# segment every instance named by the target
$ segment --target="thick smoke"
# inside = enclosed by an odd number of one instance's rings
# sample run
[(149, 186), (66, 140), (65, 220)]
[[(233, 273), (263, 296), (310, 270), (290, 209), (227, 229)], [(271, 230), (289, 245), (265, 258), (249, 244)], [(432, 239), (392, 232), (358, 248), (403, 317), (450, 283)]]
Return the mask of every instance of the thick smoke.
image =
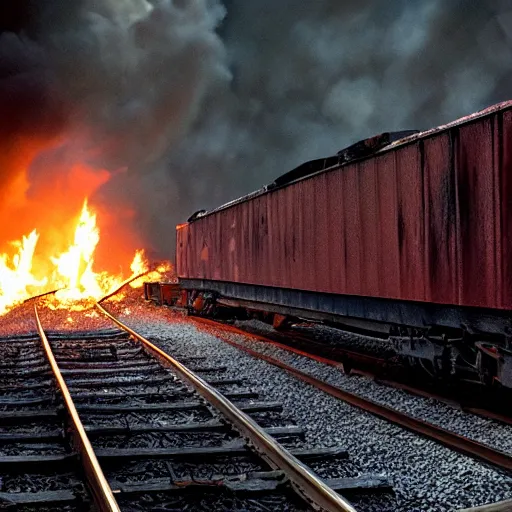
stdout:
[[(331, 154), (354, 141), (388, 130), (421, 129), (440, 124), (509, 98), (512, 81), (512, 9), (507, 1), (479, 2), (466, 0), (419, 2), (404, 0), (389, 2), (318, 0), (313, 2), (257, 0), (137, 0), (11, 1), (19, 7), (11, 12), (0, 39), (0, 132), (7, 141), (19, 136), (58, 138), (58, 146), (46, 150), (31, 166), (31, 182), (35, 188), (52, 163), (80, 159), (118, 173), (96, 193), (95, 200), (112, 208), (134, 208), (133, 229), (143, 234), (154, 254), (171, 256), (174, 245), (174, 226), (198, 208), (209, 208), (257, 188), (304, 161)], [(4, 179), (10, 171), (0, 159)]]

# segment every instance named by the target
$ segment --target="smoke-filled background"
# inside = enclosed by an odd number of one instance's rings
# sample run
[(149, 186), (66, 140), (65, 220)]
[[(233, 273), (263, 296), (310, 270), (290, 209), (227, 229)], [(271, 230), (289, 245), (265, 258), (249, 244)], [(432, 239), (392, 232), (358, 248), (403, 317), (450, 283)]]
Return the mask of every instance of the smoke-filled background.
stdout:
[(306, 160), (331, 155), (350, 143), (386, 130), (421, 129), (444, 123), (512, 96), (512, 7), (508, 1), (432, 0), (425, 2), (398, 0), (392, 2), (321, 0), (72, 0), (3, 0), (0, 6), (0, 206), (4, 238), (31, 228), (29, 215), (11, 216), (48, 203), (48, 193), (54, 203), (87, 193), (106, 218), (103, 228), (109, 237), (118, 229), (144, 243), (151, 255), (172, 257), (175, 226), (199, 208), (211, 208), (263, 185)]

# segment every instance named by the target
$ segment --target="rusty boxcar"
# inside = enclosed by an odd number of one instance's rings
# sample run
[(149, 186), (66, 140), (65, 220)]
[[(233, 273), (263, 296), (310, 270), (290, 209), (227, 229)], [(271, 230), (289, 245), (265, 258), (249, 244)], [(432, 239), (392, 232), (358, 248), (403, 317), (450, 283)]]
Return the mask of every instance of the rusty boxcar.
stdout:
[(210, 212), (203, 212), (177, 228), (176, 269), (183, 289), (212, 292), (222, 303), (349, 325), (371, 324), (376, 330), (387, 332), (399, 342), (401, 354), (430, 360), (434, 369), (452, 372), (461, 359), (477, 367), (481, 377), (492, 373), (492, 379), (512, 388), (512, 124), (512, 102), (504, 102), (441, 127), (418, 133), (385, 134), (357, 144), (333, 157), (310, 162), (276, 180), (273, 184)]

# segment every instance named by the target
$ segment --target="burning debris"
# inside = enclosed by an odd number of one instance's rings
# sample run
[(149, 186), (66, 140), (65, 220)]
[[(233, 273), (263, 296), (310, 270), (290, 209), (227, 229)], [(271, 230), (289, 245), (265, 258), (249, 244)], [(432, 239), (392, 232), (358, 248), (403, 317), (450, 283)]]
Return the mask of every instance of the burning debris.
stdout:
[[(100, 233), (96, 221), (96, 215), (89, 206), (86, 198), (76, 225), (73, 238), (67, 250), (55, 255), (37, 253), (38, 232), (34, 230), (20, 241), (12, 242), (18, 253), (11, 257), (5, 253), (0, 255), (0, 314), (3, 314), (16, 305), (31, 297), (54, 291), (45, 298), (46, 305), (52, 309), (64, 308), (81, 310), (90, 306), (89, 302), (95, 301), (117, 289), (126, 281), (135, 279), (129, 284), (133, 287), (140, 287), (145, 279), (140, 275), (149, 273), (150, 267), (143, 250), (137, 250), (130, 266), (131, 275), (126, 280), (123, 273), (113, 274), (103, 271), (94, 271), (95, 251), (100, 239)], [(151, 272), (149, 278), (155, 278), (162, 272), (170, 270), (170, 263), (161, 263)], [(41, 270), (51, 265), (51, 271), (40, 277)]]

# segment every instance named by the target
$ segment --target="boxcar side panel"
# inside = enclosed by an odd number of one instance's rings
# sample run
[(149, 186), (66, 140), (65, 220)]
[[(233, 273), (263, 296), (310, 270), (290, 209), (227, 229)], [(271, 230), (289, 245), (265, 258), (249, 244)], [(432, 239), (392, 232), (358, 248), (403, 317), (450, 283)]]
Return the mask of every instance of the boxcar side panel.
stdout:
[(346, 292), (346, 280), (347, 272), (346, 263), (345, 238), (344, 233), (346, 221), (343, 214), (344, 203), (342, 183), (342, 172), (339, 170), (325, 174), (327, 181), (327, 189), (329, 198), (328, 209), (328, 216), (329, 220), (328, 229), (328, 239), (327, 243), (328, 251), (328, 258), (330, 262), (330, 291), (336, 294), (338, 289)]
[(401, 297), (406, 300), (414, 300), (423, 301), (425, 296), (424, 232), (423, 234), (424, 216), (422, 162), (420, 148), (420, 142), (406, 147), (400, 152), (400, 156), (397, 160), (397, 191), (398, 201), (397, 205), (398, 215), (398, 239), (400, 259), (400, 279)]
[(358, 166), (353, 165), (343, 169), (342, 174), (342, 182), (344, 213), (344, 240), (347, 283), (345, 293), (349, 293), (357, 295), (361, 293), (362, 270), (361, 237), (361, 225), (359, 207)]
[(303, 235), (300, 257), (304, 260), (303, 274), (295, 277), (294, 283), (300, 286), (305, 286), (305, 289), (316, 289), (317, 277), (321, 271), (315, 263), (315, 252), (314, 245), (316, 240), (315, 235), (315, 186), (310, 179), (302, 182), (303, 203), (299, 207), (303, 213), (304, 222), (302, 235)]
[(401, 298), (400, 277), (400, 258), (398, 236), (397, 179), (396, 174), (395, 153), (389, 153), (380, 156), (376, 161), (376, 167), (378, 198), (379, 242), (380, 246), (379, 255), (380, 270), (379, 275), (381, 295), (392, 298)]
[(503, 113), (502, 122), (499, 139), (500, 145), (499, 188), (501, 193), (500, 204), (500, 230), (499, 235), (501, 242), (501, 261), (502, 277), (500, 282), (501, 288), (502, 307), (508, 309), (512, 309), (512, 112), (508, 111)]
[(329, 191), (327, 187), (328, 182), (325, 174), (320, 174), (315, 182), (315, 186), (312, 190), (313, 208), (312, 214), (313, 216), (314, 228), (312, 232), (313, 238), (313, 245), (311, 249), (316, 268), (322, 269), (322, 271), (316, 273), (316, 286), (319, 291), (327, 292), (331, 291), (331, 263), (338, 264), (330, 258), (328, 240), (330, 231), (332, 228), (332, 213), (329, 209)]
[(493, 152), (491, 123), (490, 119), (484, 119), (459, 128), (458, 145), (456, 155), (457, 199), (460, 230), (459, 235), (460, 251), (459, 249), (460, 264), (459, 303), (466, 305), (496, 307), (497, 292), (496, 288), (495, 239), (494, 213)]
[(363, 296), (479, 307), (512, 309), (512, 111), (504, 110), (456, 125), (373, 157), (322, 173), (229, 207), (180, 228), (177, 232), (177, 274), (183, 278), (212, 280), (352, 296)]
[(378, 168), (376, 168), (375, 159), (370, 159), (361, 163), (357, 172), (358, 179), (359, 199), (359, 205), (361, 228), (360, 238), (361, 240), (361, 294), (369, 296), (379, 296), (379, 267), (381, 267), (378, 235), (380, 221), (378, 215), (377, 182), (377, 174)]
[(428, 301), (458, 304), (457, 261), (456, 257), (457, 217), (456, 213), (455, 178), (453, 164), (454, 158), (450, 134), (443, 134), (424, 141), (425, 219), (425, 250), (427, 274), (426, 291), (426, 297)]

